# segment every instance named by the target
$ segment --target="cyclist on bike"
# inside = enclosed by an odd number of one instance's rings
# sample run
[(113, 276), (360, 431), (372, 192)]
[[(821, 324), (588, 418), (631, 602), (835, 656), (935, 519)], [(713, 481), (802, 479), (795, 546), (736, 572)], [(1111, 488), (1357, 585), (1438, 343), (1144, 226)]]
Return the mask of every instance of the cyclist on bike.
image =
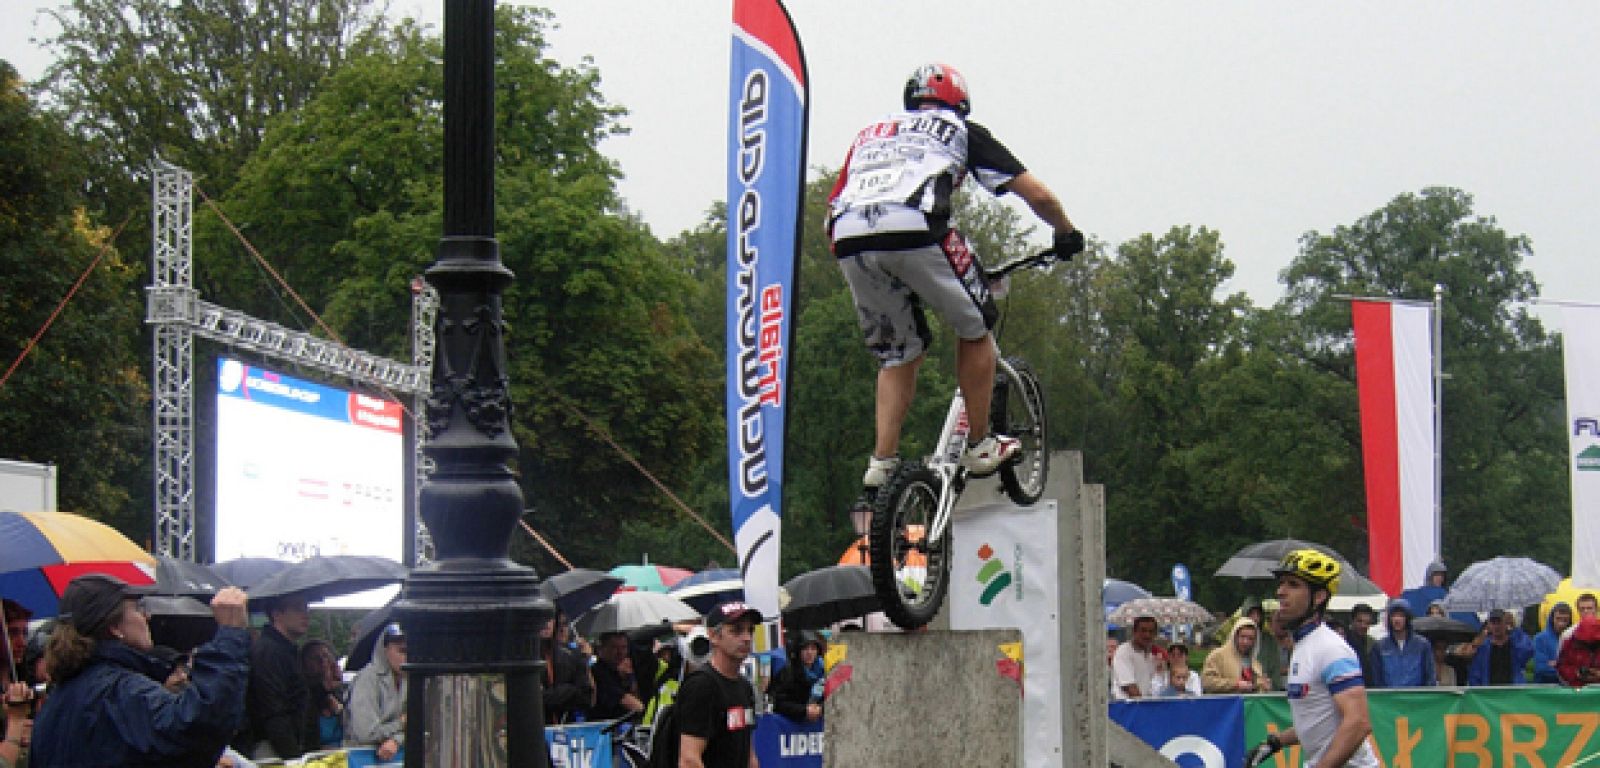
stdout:
[(1246, 766), (1260, 766), (1286, 745), (1300, 744), (1303, 748), (1303, 765), (1309, 768), (1376, 768), (1380, 765), (1366, 741), (1371, 730), (1366, 695), (1360, 664), (1354, 651), (1337, 632), (1322, 622), (1322, 613), (1337, 590), (1342, 567), (1337, 560), (1315, 549), (1300, 549), (1289, 552), (1275, 571), (1279, 608), (1275, 618), (1295, 637), (1286, 690), (1294, 726), (1261, 742), (1250, 753)]
[(992, 474), (1017, 455), (1021, 444), (1009, 436), (988, 434), (990, 400), (997, 359), (989, 335), (996, 317), (993, 301), (963, 237), (950, 226), (953, 194), (969, 173), (993, 195), (1016, 192), (1054, 232), (1054, 249), (1062, 260), (1084, 250), (1084, 240), (1053, 193), (982, 126), (967, 119), (971, 103), (963, 76), (951, 66), (935, 62), (918, 68), (904, 84), (903, 110), (889, 114), (861, 129), (851, 147), (830, 198), (827, 225), (831, 246), (852, 292), (867, 346), (878, 358), (874, 452), (862, 482), (871, 491), (884, 484), (895, 467), (901, 427), (915, 393), (916, 375), (931, 337), (921, 308), (925, 302), (941, 315), (959, 337), (956, 359), (958, 382), (966, 404), (970, 432), (963, 464), (975, 478)]

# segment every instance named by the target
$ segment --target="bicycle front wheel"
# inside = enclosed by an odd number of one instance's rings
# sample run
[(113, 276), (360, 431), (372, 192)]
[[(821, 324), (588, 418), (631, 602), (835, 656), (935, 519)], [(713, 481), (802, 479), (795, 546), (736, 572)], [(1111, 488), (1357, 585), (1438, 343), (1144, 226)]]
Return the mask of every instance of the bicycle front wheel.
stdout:
[(1003, 370), (997, 374), (991, 408), (991, 431), (1017, 438), (1022, 446), (1017, 459), (1000, 468), (999, 475), (1006, 494), (1017, 504), (1027, 506), (1037, 502), (1044, 492), (1049, 464), (1046, 415), (1042, 390), (1037, 377), (1025, 361), (1018, 358), (1007, 358), (1007, 362), (1015, 373), (1014, 377)]
[(903, 629), (912, 630), (927, 625), (938, 612), (948, 588), (948, 528), (938, 541), (927, 541), (938, 508), (941, 485), (938, 476), (919, 463), (904, 464), (877, 493), (869, 539), (870, 569), (875, 590), (889, 619)]

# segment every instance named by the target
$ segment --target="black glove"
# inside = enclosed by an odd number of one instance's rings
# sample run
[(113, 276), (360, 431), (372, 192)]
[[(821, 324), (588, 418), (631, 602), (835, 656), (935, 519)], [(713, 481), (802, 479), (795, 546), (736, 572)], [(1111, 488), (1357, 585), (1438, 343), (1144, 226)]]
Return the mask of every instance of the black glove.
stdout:
[(1052, 249), (1056, 258), (1062, 261), (1070, 261), (1073, 256), (1084, 251), (1085, 247), (1085, 239), (1083, 233), (1079, 230), (1075, 229), (1065, 233), (1058, 231), (1054, 233)]
[(1282, 749), (1282, 743), (1275, 734), (1270, 735), (1250, 752), (1245, 763), (1246, 768), (1253, 768), (1263, 764), (1275, 754)]

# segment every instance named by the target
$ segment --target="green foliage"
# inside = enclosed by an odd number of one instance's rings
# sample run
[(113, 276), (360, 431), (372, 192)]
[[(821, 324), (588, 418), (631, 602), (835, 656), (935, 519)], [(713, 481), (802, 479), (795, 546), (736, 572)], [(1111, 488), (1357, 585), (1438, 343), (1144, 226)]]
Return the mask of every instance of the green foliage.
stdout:
[[(149, 475), (138, 470), (149, 449), (148, 393), (134, 352), (141, 337), (137, 285), (141, 270), (107, 245), (111, 232), (87, 217), (75, 192), (82, 189), (88, 174), (83, 154), (57, 120), (41, 112), (24, 92), (12, 65), (0, 60), (0, 285), (0, 371), (10, 368), (82, 275), (83, 284), (0, 390), (0, 457), (54, 464), (58, 467), (58, 507), (115, 524), (137, 541), (147, 540), (152, 520), (134, 500), (148, 498)], [(99, 265), (84, 274), (99, 255)]]

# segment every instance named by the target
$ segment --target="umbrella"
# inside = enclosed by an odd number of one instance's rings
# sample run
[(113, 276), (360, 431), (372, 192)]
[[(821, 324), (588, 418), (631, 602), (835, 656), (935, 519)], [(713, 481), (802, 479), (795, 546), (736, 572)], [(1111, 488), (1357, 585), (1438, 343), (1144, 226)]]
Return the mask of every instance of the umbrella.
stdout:
[[(205, 565), (176, 559), (165, 555), (157, 555), (153, 574), (156, 595), (171, 596), (200, 597), (209, 598), (225, 587), (232, 585)], [(205, 612), (210, 615), (209, 609)]]
[(682, 601), (669, 595), (646, 591), (619, 592), (600, 605), (579, 618), (576, 623), (577, 630), (586, 637), (594, 637), (607, 632), (628, 631), (654, 625), (698, 620), (700, 614)]
[(143, 598), (141, 604), (149, 615), (148, 622), (153, 643), (186, 652), (210, 640), (215, 636), (217, 626), (211, 608), (199, 600), (189, 596), (152, 595)]
[(1152, 593), (1137, 584), (1117, 579), (1107, 578), (1103, 580), (1102, 601), (1104, 606), (1113, 607), (1135, 599), (1152, 597)]
[(622, 589), (666, 593), (670, 588), (694, 573), (687, 569), (647, 564), (624, 564), (612, 568), (609, 574), (623, 580)]
[(1249, 545), (1241, 549), (1231, 557), (1214, 573), (1218, 576), (1228, 576), (1244, 579), (1274, 579), (1272, 571), (1279, 567), (1284, 556), (1293, 550), (1309, 548), (1320, 551), (1338, 560), (1343, 567), (1339, 590), (1341, 595), (1375, 595), (1384, 594), (1381, 588), (1356, 570), (1340, 553), (1328, 546), (1296, 539), (1278, 539)]
[(603, 572), (591, 569), (577, 568), (550, 577), (540, 584), (541, 593), (556, 604), (557, 608), (567, 617), (579, 616), (605, 600), (623, 584), (623, 580)]
[(278, 573), (247, 590), (251, 602), (269, 600), (293, 594), (303, 594), (310, 601), (354, 593), (389, 585), (404, 580), (408, 572), (403, 565), (383, 557), (354, 555), (313, 556), (283, 569)]
[(1205, 625), (1213, 622), (1214, 618), (1210, 612), (1202, 606), (1193, 602), (1174, 597), (1151, 597), (1134, 599), (1123, 603), (1110, 613), (1108, 619), (1114, 623), (1130, 625), (1137, 618), (1146, 616), (1153, 617), (1159, 625), (1166, 626), (1190, 624), (1195, 625)]
[(843, 620), (857, 618), (881, 609), (881, 601), (874, 590), (869, 568), (858, 565), (835, 565), (821, 568), (798, 575), (783, 585), (790, 599), (783, 610), (783, 619), (786, 626), (799, 629), (820, 628)]
[(155, 561), (147, 552), (107, 525), (75, 514), (59, 512), (24, 512), (0, 512), (0, 595), (16, 600), (34, 613), (36, 619), (56, 615), (59, 596), (73, 578), (86, 573), (106, 573), (136, 585), (150, 585), (154, 579), (138, 565), (154, 567)]
[(1548, 593), (1556, 589), (1562, 579), (1551, 567), (1525, 557), (1496, 557), (1490, 560), (1473, 563), (1463, 570), (1445, 598), (1444, 608), (1453, 611), (1480, 611), (1498, 609), (1520, 610), (1527, 606), (1540, 603)]
[(668, 593), (684, 602), (703, 614), (723, 602), (743, 599), (743, 582), (738, 569), (708, 569), (694, 574), (673, 586)]
[(291, 565), (290, 561), (261, 557), (242, 557), (211, 565), (212, 572), (232, 585), (247, 591)]
[(1424, 616), (1414, 620), (1412, 624), (1413, 630), (1426, 637), (1432, 642), (1436, 644), (1442, 641), (1447, 644), (1471, 641), (1479, 633), (1472, 626), (1462, 621), (1442, 616)]
[(385, 605), (367, 613), (350, 629), (354, 641), (349, 650), (344, 667), (344, 672), (355, 672), (366, 666), (370, 661), (376, 646), (377, 639), (384, 627), (393, 622), (393, 608), (398, 596)]

